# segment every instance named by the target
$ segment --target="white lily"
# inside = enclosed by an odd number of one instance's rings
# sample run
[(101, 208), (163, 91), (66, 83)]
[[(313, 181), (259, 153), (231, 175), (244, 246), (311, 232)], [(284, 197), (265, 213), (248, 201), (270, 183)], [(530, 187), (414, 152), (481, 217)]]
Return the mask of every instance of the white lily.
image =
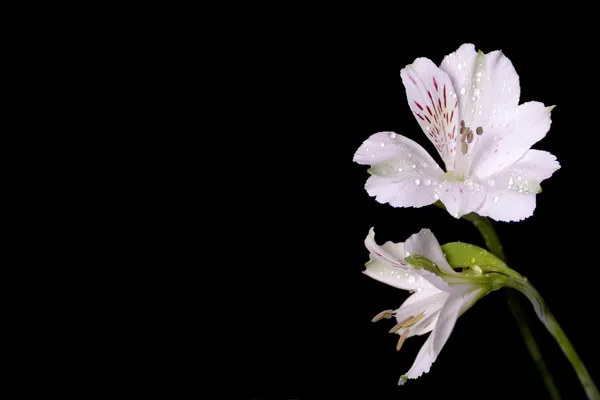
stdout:
[[(370, 253), (370, 260), (366, 265), (365, 274), (379, 281), (398, 288), (414, 292), (398, 309), (381, 311), (372, 321), (375, 322), (385, 318), (395, 317), (397, 324), (389, 331), (400, 336), (397, 346), (397, 351), (401, 348), (406, 338), (431, 332), (431, 334), (422, 347), (409, 371), (400, 378), (399, 385), (404, 384), (407, 379), (414, 379), (429, 371), (452, 331), (458, 317), (474, 304), (479, 299), (490, 291), (489, 287), (469, 283), (465, 280), (460, 279), (461, 274), (454, 271), (447, 262), (436, 238), (427, 228), (413, 235), (404, 243), (387, 242), (380, 247), (375, 241), (374, 231), (372, 228), (364, 242)], [(430, 260), (444, 273), (445, 279), (429, 271), (411, 267), (404, 257), (409, 255), (418, 254)]]
[(516, 221), (532, 216), (536, 203), (536, 194), (540, 192), (540, 183), (551, 176), (560, 166), (553, 154), (529, 148), (545, 136), (551, 125), (550, 113), (553, 107), (547, 107), (538, 102), (530, 102), (519, 105), (519, 78), (510, 60), (497, 50), (486, 54), (475, 51), (473, 44), (464, 44), (455, 52), (445, 57), (439, 68), (427, 58), (418, 58), (400, 72), (409, 104), (420, 126), (436, 148), (445, 165), (446, 173), (418, 143), (393, 132), (378, 132), (364, 142), (354, 155), (354, 162), (371, 166), (365, 189), (381, 203), (388, 203), (395, 207), (422, 207), (440, 200), (455, 218), (471, 212), (500, 221)]

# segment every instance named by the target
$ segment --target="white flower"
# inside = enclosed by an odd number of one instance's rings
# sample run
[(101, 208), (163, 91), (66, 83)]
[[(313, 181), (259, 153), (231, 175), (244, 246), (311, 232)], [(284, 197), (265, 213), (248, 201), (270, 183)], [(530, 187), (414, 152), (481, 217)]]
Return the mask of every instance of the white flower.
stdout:
[[(440, 246), (432, 232), (424, 229), (413, 235), (404, 243), (387, 242), (380, 247), (375, 241), (374, 231), (372, 228), (364, 242), (370, 253), (370, 260), (366, 265), (365, 274), (379, 281), (398, 288), (414, 292), (398, 309), (382, 311), (372, 321), (395, 317), (397, 324), (389, 331), (400, 336), (397, 347), (399, 351), (406, 338), (431, 332), (418, 354), (411, 368), (399, 381), (400, 386), (408, 379), (414, 379), (429, 371), (432, 364), (436, 359), (452, 331), (458, 317), (489, 291), (489, 287), (472, 284), (460, 279), (460, 274), (454, 271), (447, 262)], [(413, 268), (404, 259), (409, 254), (418, 254), (430, 260), (442, 271), (446, 279), (426, 270)]]
[(476, 52), (472, 44), (464, 44), (455, 52), (445, 57), (439, 68), (429, 59), (417, 58), (414, 63), (401, 70), (401, 77), (406, 90), (408, 102), (419, 124), (442, 158), (447, 172), (443, 171), (429, 154), (416, 142), (392, 132), (376, 133), (363, 143), (354, 156), (354, 162), (371, 166), (371, 175), (365, 186), (369, 194), (382, 203), (388, 203), (395, 207), (420, 207), (431, 204), (439, 199), (453, 216), (458, 217), (471, 212), (502, 221), (517, 221), (531, 216), (535, 208), (536, 193), (540, 192), (540, 182), (550, 177), (560, 166), (553, 154), (529, 148), (545, 136), (551, 125), (550, 109), (537, 101), (518, 105), (520, 89), (518, 76), (511, 62), (499, 50), (485, 54)]

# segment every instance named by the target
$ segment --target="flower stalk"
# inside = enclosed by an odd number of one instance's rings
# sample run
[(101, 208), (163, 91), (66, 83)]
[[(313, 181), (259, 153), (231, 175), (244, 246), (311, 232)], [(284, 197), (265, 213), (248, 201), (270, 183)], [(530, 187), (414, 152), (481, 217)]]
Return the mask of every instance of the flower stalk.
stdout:
[[(504, 282), (505, 286), (518, 290), (530, 300), (538, 317), (558, 343), (565, 355), (572, 365), (587, 395), (590, 400), (600, 400), (600, 394), (596, 386), (568, 338), (554, 317), (549, 310), (539, 292), (524, 278), (516, 278), (512, 276)], [(530, 329), (520, 309), (519, 300), (512, 291), (506, 291), (509, 307), (516, 320), (528, 350), (542, 377), (545, 385), (552, 399), (557, 400), (561, 398)], [(471, 213), (462, 217), (475, 225), (480, 233), (488, 249), (504, 262), (506, 258), (500, 240), (493, 226), (489, 220), (474, 213)]]
[(511, 278), (505, 282), (507, 287), (513, 288), (521, 292), (529, 299), (533, 306), (536, 314), (541, 321), (558, 343), (561, 349), (573, 367), (587, 395), (588, 399), (593, 400), (600, 400), (600, 393), (597, 388), (585, 366), (565, 333), (546, 305), (543, 299), (537, 290), (528, 281)]

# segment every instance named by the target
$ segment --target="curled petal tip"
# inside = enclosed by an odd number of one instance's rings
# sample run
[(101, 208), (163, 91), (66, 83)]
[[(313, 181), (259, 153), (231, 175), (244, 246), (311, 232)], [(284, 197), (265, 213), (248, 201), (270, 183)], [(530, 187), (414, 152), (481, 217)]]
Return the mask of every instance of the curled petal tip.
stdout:
[(401, 386), (405, 384), (408, 379), (407, 375), (402, 375), (399, 380), (398, 385)]

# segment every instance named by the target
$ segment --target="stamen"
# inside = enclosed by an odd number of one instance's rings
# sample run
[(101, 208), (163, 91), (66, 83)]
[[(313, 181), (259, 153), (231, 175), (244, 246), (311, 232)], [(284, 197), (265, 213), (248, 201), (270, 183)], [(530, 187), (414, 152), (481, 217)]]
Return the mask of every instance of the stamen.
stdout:
[(384, 310), (376, 315), (372, 320), (372, 322), (377, 322), (383, 319), (384, 318), (389, 319), (392, 317), (393, 311), (394, 310)]
[(402, 333), (396, 346), (396, 350), (399, 351), (402, 347), (409, 333), (409, 330), (407, 329)]
[(483, 131), (483, 128), (481, 127), (477, 127), (476, 131), (477, 135), (482, 135)]
[(467, 135), (468, 144), (469, 143), (471, 143), (473, 139), (474, 136), (472, 131), (473, 130), (469, 129)]
[(409, 316), (409, 317), (397, 323), (389, 332), (390, 333), (394, 333), (396, 332), (403, 327), (406, 323), (411, 321), (414, 317), (415, 316)]
[(425, 311), (421, 311), (419, 314), (414, 317), (409, 321), (405, 323), (403, 327), (406, 328), (410, 327), (417, 323), (418, 321), (422, 319), (425, 314)]
[(467, 139), (467, 135), (461, 135), (461, 143), (465, 143), (466, 139)]
[(461, 147), (462, 154), (466, 154), (468, 150), (468, 146), (466, 142), (465, 144), (463, 141), (462, 145), (462, 149)]
[(465, 124), (464, 120), (461, 120), (460, 125), (462, 129), (465, 125)]
[(467, 133), (469, 129), (466, 127), (461, 127), (461, 129), (460, 134), (463, 135), (467, 134)]

